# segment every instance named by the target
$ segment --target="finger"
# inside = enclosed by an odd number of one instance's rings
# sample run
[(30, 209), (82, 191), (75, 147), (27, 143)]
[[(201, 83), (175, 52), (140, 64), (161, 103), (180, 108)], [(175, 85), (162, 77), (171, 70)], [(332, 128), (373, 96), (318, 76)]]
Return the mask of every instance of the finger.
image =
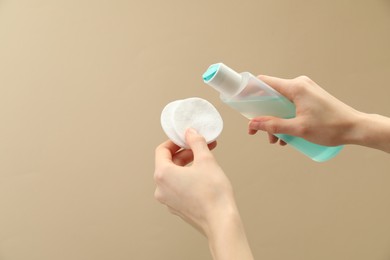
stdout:
[(156, 167), (167, 163), (171, 163), (172, 162), (173, 154), (174, 154), (181, 148), (172, 142), (173, 141), (167, 140), (158, 146), (155, 151), (155, 163)]
[(284, 134), (297, 135), (298, 127), (299, 125), (296, 118), (286, 119), (268, 116), (263, 116), (265, 117), (259, 117), (255, 118), (250, 121), (249, 126), (250, 129), (259, 130), (265, 131), (272, 134), (282, 133)]
[(208, 144), (209, 151), (210, 150), (211, 150), (215, 149), (217, 145), (217, 141), (213, 141), (213, 142)]
[(284, 146), (288, 145), (287, 144), (286, 142), (280, 139), (279, 141), (279, 145)]
[(251, 135), (255, 135), (257, 132), (257, 130), (253, 129), (248, 129), (248, 134)]
[(250, 128), (250, 121), (248, 124), (248, 134), (250, 135), (254, 135), (258, 132), (256, 131), (258, 130)]
[(192, 162), (193, 160), (193, 154), (192, 150), (188, 149), (186, 149), (180, 151), (173, 156), (173, 160), (172, 160), (176, 165), (180, 166), (184, 166)]
[[(173, 156), (173, 161), (176, 165), (180, 166), (184, 166), (192, 162), (193, 160), (193, 151), (189, 149), (185, 149), (178, 152)], [(208, 145), (209, 150), (213, 150), (217, 145), (217, 142), (215, 141), (209, 144)]]
[(292, 83), (290, 79), (285, 79), (269, 76), (264, 75), (260, 75), (257, 77), (265, 83), (269, 85), (284, 96), (291, 100), (293, 99), (293, 95), (290, 87)]
[(279, 138), (272, 134), (268, 133), (268, 136), (270, 144), (274, 144), (278, 142)]
[(186, 132), (186, 139), (187, 143), (190, 147), (190, 148), (193, 152), (194, 156), (194, 160), (196, 160), (197, 156), (208, 155), (212, 154), (211, 153), (203, 136), (199, 135), (196, 131), (196, 130), (189, 128)]

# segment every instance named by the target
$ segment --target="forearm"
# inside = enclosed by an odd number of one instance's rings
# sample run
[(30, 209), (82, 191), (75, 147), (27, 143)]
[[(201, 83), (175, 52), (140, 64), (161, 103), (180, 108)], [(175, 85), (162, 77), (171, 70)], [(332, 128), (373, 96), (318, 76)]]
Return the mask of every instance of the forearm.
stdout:
[(210, 250), (214, 260), (252, 260), (254, 259), (249, 245), (241, 219), (239, 215), (238, 211), (233, 209), (228, 213), (218, 219), (216, 219), (215, 224), (210, 230), (210, 234), (208, 236)]
[(352, 137), (349, 143), (354, 144), (360, 145), (377, 149), (390, 153), (390, 118), (375, 114), (361, 113), (356, 122)]

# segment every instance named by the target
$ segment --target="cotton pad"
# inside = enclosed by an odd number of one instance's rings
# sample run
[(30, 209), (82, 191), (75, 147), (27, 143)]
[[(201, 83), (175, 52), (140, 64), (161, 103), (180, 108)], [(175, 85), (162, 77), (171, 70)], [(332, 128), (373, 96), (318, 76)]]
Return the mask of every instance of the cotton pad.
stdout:
[(174, 101), (166, 105), (163, 110), (161, 116), (161, 124), (164, 131), (167, 135), (174, 143), (183, 148), (189, 148), (185, 140), (186, 129), (191, 128), (195, 129), (198, 133), (204, 137), (207, 143), (215, 141), (222, 131), (223, 127), (223, 120), (217, 110), (209, 101), (196, 97), (179, 100)]
[(182, 100), (177, 100), (172, 102), (165, 106), (161, 114), (161, 125), (164, 131), (169, 138), (170, 139), (176, 144), (181, 147), (185, 147), (186, 145), (184, 140), (182, 141), (174, 128), (173, 118), (173, 114), (177, 106)]

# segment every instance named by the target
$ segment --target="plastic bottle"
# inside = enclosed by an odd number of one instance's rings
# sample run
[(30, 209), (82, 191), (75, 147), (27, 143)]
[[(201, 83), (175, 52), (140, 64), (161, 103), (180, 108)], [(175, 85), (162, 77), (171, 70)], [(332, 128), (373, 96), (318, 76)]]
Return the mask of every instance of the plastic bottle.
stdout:
[[(284, 118), (291, 118), (295, 117), (295, 105), (271, 87), (248, 72), (238, 73), (222, 63), (218, 63), (210, 66), (203, 75), (204, 82), (220, 92), (220, 97), (222, 101), (242, 114), (249, 119), (259, 116), (272, 116)], [(321, 162), (327, 161), (337, 155), (344, 146), (336, 146), (332, 147), (315, 144), (299, 137), (283, 134), (274, 134), (279, 138), (309, 157), (314, 161)]]

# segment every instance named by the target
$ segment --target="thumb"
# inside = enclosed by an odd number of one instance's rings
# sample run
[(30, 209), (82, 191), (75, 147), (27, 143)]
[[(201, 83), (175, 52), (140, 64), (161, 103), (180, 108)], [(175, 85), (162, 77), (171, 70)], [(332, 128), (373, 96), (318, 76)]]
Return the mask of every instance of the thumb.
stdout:
[(291, 90), (291, 80), (287, 79), (285, 79), (269, 76), (263, 75), (259, 75), (258, 78), (270, 86), (281, 94), (287, 98), (291, 101), (292, 101), (293, 97)]
[(265, 131), (272, 134), (287, 134), (297, 136), (298, 129), (297, 128), (297, 118), (285, 119), (269, 116), (265, 116), (263, 117), (258, 117), (251, 120), (249, 124), (249, 129), (252, 130), (260, 130)]
[(190, 148), (193, 152), (194, 156), (194, 161), (201, 156), (206, 155), (210, 155), (211, 153), (205, 139), (202, 135), (198, 134), (196, 130), (191, 128), (187, 129), (185, 137), (186, 137), (186, 141)]

